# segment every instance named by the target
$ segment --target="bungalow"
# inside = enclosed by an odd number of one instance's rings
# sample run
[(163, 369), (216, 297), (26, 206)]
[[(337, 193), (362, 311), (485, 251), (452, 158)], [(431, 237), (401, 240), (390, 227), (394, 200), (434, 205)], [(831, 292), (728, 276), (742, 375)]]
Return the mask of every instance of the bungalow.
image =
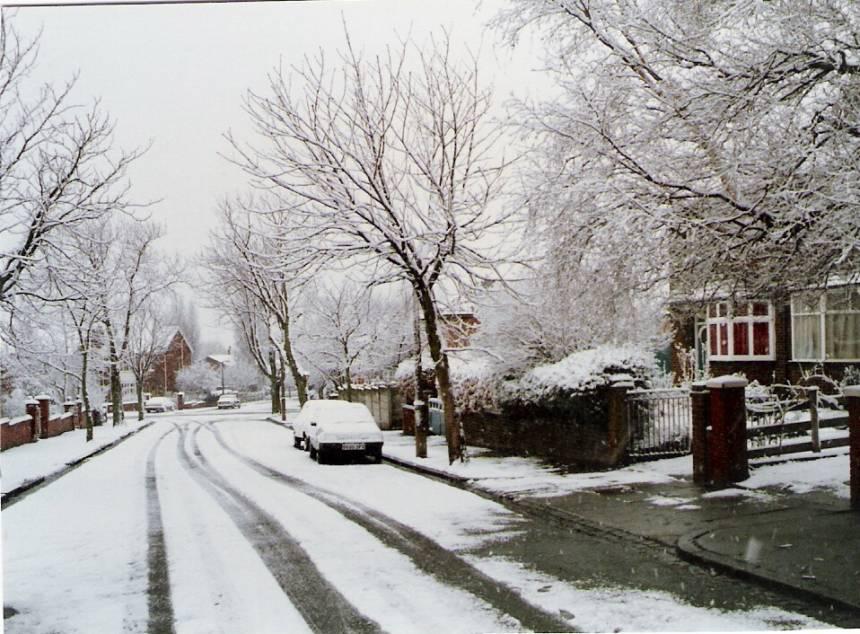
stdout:
[(680, 377), (691, 357), (698, 370), (707, 370), (713, 375), (740, 373), (763, 384), (797, 382), (817, 369), (835, 380), (841, 380), (850, 366), (860, 367), (860, 286), (854, 284), (830, 285), (826, 290), (808, 290), (793, 292), (777, 299), (716, 299), (697, 313), (691, 313), (683, 302), (677, 303), (672, 308), (674, 331), (672, 370)]

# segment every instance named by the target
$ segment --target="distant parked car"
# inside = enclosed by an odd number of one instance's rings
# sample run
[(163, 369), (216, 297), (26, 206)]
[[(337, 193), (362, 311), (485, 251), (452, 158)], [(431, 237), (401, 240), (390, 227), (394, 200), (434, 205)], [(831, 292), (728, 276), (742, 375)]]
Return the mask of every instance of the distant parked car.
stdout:
[(218, 398), (217, 405), (218, 409), (228, 409), (239, 408), (241, 404), (240, 400), (236, 394), (223, 394)]
[(144, 408), (147, 413), (161, 413), (175, 410), (175, 405), (172, 400), (166, 397), (152, 397), (144, 403)]
[(318, 405), (315, 409), (313, 421), (309, 424), (308, 443), (311, 458), (322, 464), (335, 456), (358, 456), (369, 455), (377, 463), (381, 462), (383, 441), (383, 435), (366, 406), (362, 404), (333, 400), (315, 401)]

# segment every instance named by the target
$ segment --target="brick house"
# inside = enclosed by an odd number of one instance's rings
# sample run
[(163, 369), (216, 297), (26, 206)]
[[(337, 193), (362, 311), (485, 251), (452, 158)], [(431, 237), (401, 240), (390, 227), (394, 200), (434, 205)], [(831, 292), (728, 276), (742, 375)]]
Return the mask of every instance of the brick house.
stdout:
[(479, 319), (472, 312), (461, 312), (455, 313), (454, 312), (440, 314), (439, 318), (441, 334), (447, 348), (455, 349), (469, 347), (471, 338), (477, 331), (480, 325)]
[(174, 329), (167, 338), (164, 347), (164, 351), (153, 365), (144, 382), (144, 391), (157, 395), (172, 393), (176, 391), (176, 377), (179, 370), (192, 364), (193, 351), (180, 329)]
[(682, 376), (692, 357), (698, 370), (708, 369), (711, 375), (742, 373), (750, 381), (755, 380), (763, 384), (798, 382), (806, 375), (816, 370), (840, 381), (849, 367), (860, 369), (860, 284), (830, 285), (826, 290), (808, 290), (792, 292), (775, 298), (732, 299), (718, 298), (696, 313), (684, 302), (676, 302), (671, 310), (674, 333), (671, 365), (676, 377)]

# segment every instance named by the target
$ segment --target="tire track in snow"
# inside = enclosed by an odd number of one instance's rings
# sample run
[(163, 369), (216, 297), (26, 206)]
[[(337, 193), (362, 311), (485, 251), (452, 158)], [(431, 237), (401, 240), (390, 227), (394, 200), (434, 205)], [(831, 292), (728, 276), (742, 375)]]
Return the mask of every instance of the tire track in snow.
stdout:
[(147, 592), (148, 604), (148, 620), (147, 633), (152, 634), (174, 634), (174, 615), (170, 590), (169, 574), (160, 502), (155, 471), (155, 459), (158, 448), (166, 436), (175, 430), (170, 430), (161, 435), (150, 450), (147, 458), (145, 480), (147, 507), (147, 538), (148, 588)]
[(456, 587), (473, 595), (500, 611), (518, 620), (523, 627), (539, 632), (560, 631), (573, 631), (571, 624), (547, 612), (528, 602), (508, 586), (501, 584), (420, 532), (380, 512), (332, 491), (314, 485), (269, 467), (237, 451), (226, 443), (218, 429), (210, 422), (205, 424), (217, 441), (225, 450), (262, 475), (279, 481), (324, 504), (363, 528), (386, 545), (406, 556), (422, 571), (446, 585)]
[(382, 631), (378, 624), (356, 610), (333, 585), (326, 580), (300, 545), (281, 525), (278, 521), (230, 485), (208, 462), (199, 450), (196, 435), (201, 427), (197, 426), (190, 434), (191, 456), (185, 447), (187, 431), (181, 427), (178, 451), (179, 460), (188, 471), (214, 498), (225, 511), (258, 554), (277, 582), (312, 630), (322, 633), (337, 632), (363, 632), (374, 633)]

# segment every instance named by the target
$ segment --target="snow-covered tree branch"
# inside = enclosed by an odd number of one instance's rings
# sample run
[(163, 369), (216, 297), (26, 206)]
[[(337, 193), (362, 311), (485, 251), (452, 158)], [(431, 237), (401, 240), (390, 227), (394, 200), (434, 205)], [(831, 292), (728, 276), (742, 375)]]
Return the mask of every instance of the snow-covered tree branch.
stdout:
[(858, 190), (860, 162), (860, 12), (853, 3), (837, 0), (799, 4), (788, 0), (721, 3), (702, 0), (662, 2), (599, 0), (515, 0), (496, 23), (515, 41), (524, 29), (538, 28), (552, 35), (546, 58), (564, 97), (522, 106), (523, 129), (537, 140), (527, 199), (557, 257), (576, 265), (609, 255), (638, 263), (630, 286), (647, 287), (669, 279), (677, 291), (727, 291), (751, 294), (822, 283), (831, 277), (854, 277), (860, 269), (860, 213)]
[(254, 186), (275, 195), (292, 220), (290, 233), (283, 236), (293, 247), (286, 250), (296, 262), (338, 262), (372, 271), (367, 281), (375, 284), (404, 279), (412, 288), (422, 312), (441, 397), (445, 405), (449, 459), (462, 458), (462, 430), (455, 420), (447, 360), (438, 331), (437, 287), (442, 278), (468, 287), (499, 277), (498, 264), (513, 257), (512, 216), (498, 203), (505, 163), (499, 144), (501, 129), (490, 121), (491, 93), (479, 81), (477, 63), (463, 64), (453, 61), (450, 38), (444, 33), (423, 49), (409, 41), (367, 59), (349, 43), (332, 66), (323, 54), (292, 68), (288, 75), (272, 72), (267, 94), (249, 94), (245, 107), (262, 140), (255, 145), (230, 137), (238, 162), (251, 176)]

